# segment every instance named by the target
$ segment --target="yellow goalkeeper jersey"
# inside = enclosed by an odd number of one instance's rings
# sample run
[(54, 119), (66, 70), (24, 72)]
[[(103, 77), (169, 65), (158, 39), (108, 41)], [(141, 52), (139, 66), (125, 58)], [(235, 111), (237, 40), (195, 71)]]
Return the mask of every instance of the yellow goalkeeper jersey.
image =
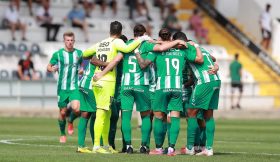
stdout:
[[(141, 42), (140, 40), (136, 40), (131, 43), (128, 45), (125, 44), (124, 41), (118, 38), (114, 38), (110, 37), (106, 39), (105, 39), (102, 41), (97, 43), (91, 47), (87, 49), (83, 52), (83, 57), (89, 57), (95, 55), (100, 60), (104, 62), (109, 62), (113, 60), (116, 55), (117, 57), (118, 52), (127, 53), (128, 53), (134, 50)], [(114, 69), (109, 72), (100, 79), (100, 81), (116, 81), (116, 66)], [(97, 73), (103, 70), (106, 67), (101, 66), (97, 66), (95, 73)]]

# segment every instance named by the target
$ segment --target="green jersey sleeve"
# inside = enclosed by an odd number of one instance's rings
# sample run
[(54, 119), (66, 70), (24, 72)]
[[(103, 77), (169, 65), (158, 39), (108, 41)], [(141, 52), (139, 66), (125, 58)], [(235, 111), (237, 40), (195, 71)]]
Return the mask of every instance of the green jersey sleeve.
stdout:
[(153, 52), (149, 52), (146, 58), (146, 59), (152, 61), (150, 62), (154, 62), (156, 58), (156, 54)]
[(55, 52), (52, 56), (49, 63), (52, 65), (54, 65), (58, 63), (58, 52)]
[(141, 45), (139, 51), (140, 49), (141, 54), (144, 53), (152, 52), (154, 48), (155, 44), (151, 43), (147, 41), (144, 41)]
[(188, 48), (185, 50), (186, 52), (185, 51), (186, 55), (186, 60), (192, 62), (194, 62), (196, 58), (196, 51), (195, 47), (189, 44), (187, 44)]

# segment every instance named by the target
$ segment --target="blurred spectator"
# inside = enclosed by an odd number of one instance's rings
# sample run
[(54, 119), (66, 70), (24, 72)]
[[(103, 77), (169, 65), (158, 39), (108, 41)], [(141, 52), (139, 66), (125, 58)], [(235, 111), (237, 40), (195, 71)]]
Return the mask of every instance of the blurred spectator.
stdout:
[(152, 33), (151, 34), (152, 30), (152, 27), (149, 22), (150, 19), (151, 21), (151, 18), (149, 18), (147, 7), (145, 3), (145, 0), (144, 0), (140, 3), (138, 3), (137, 8), (138, 14), (136, 18), (134, 20), (136, 24), (140, 24), (144, 25), (146, 29), (146, 32), (150, 37)]
[(16, 6), (16, 2), (15, 0), (11, 0), (10, 3), (9, 7), (6, 9), (5, 14), (5, 19), (8, 21), (9, 27), (11, 31), (12, 36), (12, 40), (16, 40), (15, 35), (15, 33), (16, 29), (20, 29), (22, 33), (22, 40), (26, 40), (25, 34), (26, 32), (26, 24), (23, 23), (20, 19), (18, 11)]
[[(48, 0), (43, 0), (42, 3), (42, 5), (37, 9), (36, 16), (37, 23), (42, 27), (45, 27), (46, 29), (46, 40), (49, 41), (56, 41), (56, 37), (58, 33), (59, 29), (61, 25), (60, 24), (56, 24), (52, 23), (53, 17), (51, 14), (50, 10), (49, 12), (50, 5), (50, 1)], [(51, 34), (51, 30), (53, 30), (53, 36), (49, 35)]]
[[(113, 10), (113, 14), (116, 15), (117, 13), (117, 1), (115, 0), (95, 0), (95, 2), (96, 4), (101, 6), (101, 10), (102, 14), (104, 14), (106, 10), (107, 5), (111, 7)], [(133, 0), (135, 1), (137, 0)]]
[(181, 31), (182, 28), (180, 24), (179, 23), (178, 18), (176, 16), (177, 9), (176, 9), (174, 4), (170, 4), (168, 8), (169, 10), (168, 14), (165, 20), (164, 21), (163, 26), (161, 27), (166, 28), (172, 33), (179, 31)]
[(91, 13), (94, 7), (95, 6), (93, 1), (95, 0), (79, 0), (79, 3), (82, 4), (86, 13), (86, 17), (91, 17)]
[(85, 38), (85, 42), (88, 42), (89, 41), (88, 32), (88, 28), (89, 26), (87, 22), (86, 21), (86, 17), (85, 12), (82, 6), (77, 3), (74, 3), (73, 8), (71, 10), (68, 14), (67, 18), (71, 21), (72, 27), (77, 27), (81, 28), (84, 34)]
[(39, 78), (34, 68), (33, 61), (31, 60), (31, 56), (32, 56), (30, 52), (28, 50), (19, 61), (18, 64), (18, 76), (20, 80), (39, 80)]
[[(33, 16), (33, 12), (32, 10), (33, 6), (32, 8), (33, 5), (33, 2), (40, 3), (41, 3), (41, 0), (24, 0), (22, 1), (26, 1), (28, 6), (30, 16)], [(16, 4), (18, 12), (20, 9), (20, 4), (21, 0), (16, 0)]]
[(203, 27), (202, 18), (202, 16), (198, 9), (194, 9), (193, 11), (193, 15), (191, 16), (189, 21), (190, 23), (190, 29), (195, 31), (195, 35), (199, 43), (205, 43), (209, 44), (208, 35), (208, 31), (207, 29)]
[[(241, 81), (242, 71), (242, 64), (238, 61), (239, 53), (235, 54), (235, 59), (231, 62), (230, 66), (230, 70), (231, 86), (231, 108), (234, 109), (235, 107), (240, 109), (241, 108), (240, 105), (241, 96), (243, 91), (243, 85)], [(237, 88), (239, 89), (239, 93), (236, 106), (234, 106), (233, 101), (234, 89)]]
[(155, 7), (159, 7), (160, 9), (161, 19), (164, 20), (164, 15), (166, 3), (166, 0), (154, 0), (154, 5)]
[(149, 21), (150, 21), (153, 19), (150, 17), (149, 10), (146, 0), (138, 0), (137, 8), (138, 12), (141, 16), (146, 16)]
[(269, 4), (266, 5), (266, 10), (261, 14), (260, 19), (260, 25), (261, 29), (262, 37), (261, 45), (266, 49), (270, 48), (269, 47), (272, 35), (271, 30), (272, 29), (271, 16), (269, 12), (270, 12), (271, 5)]
[(129, 9), (129, 19), (133, 20), (132, 19), (134, 18), (133, 13), (137, 8), (137, 0), (126, 0), (126, 4), (128, 5)]

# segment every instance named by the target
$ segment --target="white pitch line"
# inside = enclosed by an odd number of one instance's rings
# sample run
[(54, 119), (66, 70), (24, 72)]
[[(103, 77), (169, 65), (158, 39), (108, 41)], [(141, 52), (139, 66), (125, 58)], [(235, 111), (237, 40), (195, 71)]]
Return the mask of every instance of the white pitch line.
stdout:
[[(0, 143), (12, 145), (18, 145), (31, 146), (48, 147), (69, 147), (74, 148), (77, 146), (63, 145), (54, 145), (38, 144), (21, 143), (17, 143), (16, 141), (30, 140), (34, 140), (32, 139), (25, 139), (19, 138), (21, 139), (10, 139), (0, 140)], [(263, 152), (259, 153), (241, 152), (219, 152), (217, 153), (232, 154), (237, 154), (252, 155), (256, 155), (273, 156), (280, 156), (280, 154), (272, 153), (267, 153)], [(42, 139), (40, 140), (47, 139), (51, 139), (49, 138), (36, 138), (38, 139)], [(119, 140), (121, 140), (121, 138), (116, 139)], [(135, 140), (140, 140), (141, 139), (137, 139)], [(136, 139), (132, 139), (134, 140)]]
[(21, 143), (17, 143), (12, 141), (19, 141), (28, 140), (26, 139), (8, 139), (6, 140), (0, 140), (0, 143), (12, 145), (19, 145), (28, 146), (32, 146), (47, 147), (74, 147), (76, 146), (63, 145), (65, 146), (59, 145), (51, 145), (39, 144), (35, 144)]

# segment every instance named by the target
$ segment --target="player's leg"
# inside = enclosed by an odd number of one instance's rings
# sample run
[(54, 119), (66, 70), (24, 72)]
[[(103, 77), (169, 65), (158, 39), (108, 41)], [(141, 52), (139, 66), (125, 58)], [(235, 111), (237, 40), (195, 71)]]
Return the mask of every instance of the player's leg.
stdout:
[[(110, 123), (110, 118), (111, 114), (110, 107), (114, 94), (115, 88), (115, 82), (111, 82), (99, 81), (98, 83), (100, 86), (93, 87), (94, 94), (96, 99), (97, 109), (96, 114), (96, 118), (94, 128), (94, 143), (93, 152), (102, 153), (113, 153), (110, 150), (100, 147), (100, 141), (102, 135), (103, 137), (103, 143), (105, 147), (109, 144), (108, 140)], [(112, 149), (109, 147), (108, 147), (108, 148)]]
[(167, 95), (165, 92), (164, 94), (162, 90), (157, 90), (155, 93), (155, 101), (153, 105), (152, 104), (152, 109), (154, 113), (153, 129), (155, 142), (156, 148), (155, 150), (151, 150), (149, 154), (154, 155), (156, 155), (163, 154), (163, 150), (162, 145), (163, 147), (164, 130), (164, 122), (163, 124), (164, 117), (167, 112)]
[(81, 115), (78, 126), (78, 147), (77, 152), (82, 153), (91, 153), (91, 151), (87, 148), (85, 146), (85, 140), (87, 127), (88, 121), (91, 115), (91, 113), (89, 112), (81, 111)]
[(230, 99), (231, 105), (231, 109), (234, 109), (234, 90), (235, 86), (232, 82), (231, 85), (231, 92)]
[(147, 147), (148, 140), (150, 137), (151, 125), (150, 114), (150, 110), (145, 111), (141, 112), (142, 125), (141, 128), (141, 134), (142, 138), (141, 139), (142, 143), (141, 141), (140, 153), (148, 153), (149, 149), (148, 145)]
[(148, 153), (148, 149), (147, 145), (148, 139), (150, 136), (151, 125), (150, 114), (151, 106), (150, 101), (149, 86), (137, 86), (136, 88), (135, 86), (134, 95), (136, 104), (136, 108), (140, 113), (142, 123), (141, 128), (141, 134), (142, 140), (141, 142), (140, 153)]
[(182, 95), (181, 91), (177, 91), (179, 92), (172, 92), (172, 95), (170, 100), (169, 103), (168, 107), (168, 111), (170, 111), (170, 119), (171, 123), (170, 128), (170, 137), (168, 150), (167, 155), (172, 156), (176, 155), (175, 151), (175, 147), (177, 139), (179, 134), (180, 126), (180, 111), (184, 110), (183, 109), (182, 104)]
[(131, 139), (131, 121), (133, 106), (134, 100), (133, 91), (129, 89), (127, 90), (122, 90), (121, 93), (121, 100), (122, 118), (122, 127), (121, 125), (123, 136), (124, 136), (124, 140), (126, 145), (126, 152), (129, 153), (133, 153), (133, 149)]
[(96, 105), (95, 98), (93, 94), (92, 90), (86, 89), (80, 89), (80, 105), (81, 114), (80, 121), (78, 127), (78, 148), (77, 152), (84, 153), (90, 153), (91, 151), (86, 147), (85, 146), (85, 142), (86, 132), (88, 121), (91, 116), (91, 113), (96, 111)]
[(92, 144), (94, 145), (94, 128), (96, 116), (96, 111), (92, 113), (90, 119), (90, 124), (89, 128), (92, 140)]
[(209, 87), (211, 88), (213, 92), (208, 94), (211, 94), (211, 96), (209, 95), (211, 97), (209, 101), (209, 109), (205, 111), (204, 112), (204, 116), (206, 123), (206, 149), (202, 150), (202, 152), (197, 154), (197, 155), (201, 155), (212, 156), (213, 154), (213, 147), (215, 128), (215, 122), (213, 116), (213, 110), (219, 109), (218, 108), (219, 97), (220, 85), (220, 81), (214, 81), (216, 82), (211, 82)]
[(60, 143), (66, 143), (66, 135), (65, 131), (66, 123), (66, 107), (62, 107), (61, 109), (60, 107), (59, 113), (58, 122), (60, 130)]
[(66, 141), (66, 135), (65, 131), (66, 123), (66, 119), (67, 103), (69, 102), (68, 99), (69, 97), (67, 93), (64, 92), (66, 91), (58, 91), (58, 104), (59, 110), (58, 123), (60, 130), (60, 143), (65, 143)]
[(237, 108), (241, 109), (240, 102), (242, 96), (243, 90), (243, 86), (241, 82), (238, 87), (239, 89), (239, 94), (237, 102), (237, 107), (236, 105)]
[(74, 133), (74, 129), (73, 122), (79, 115), (80, 117), (80, 95), (79, 90), (75, 90), (70, 92), (69, 93), (69, 99), (71, 102), (71, 106), (72, 110), (69, 117), (68, 122), (68, 134), (71, 135)]
[(112, 148), (113, 147), (109, 145), (109, 139), (110, 123), (111, 113), (111, 109), (110, 109), (106, 112), (106, 116), (104, 125), (104, 129), (102, 133), (103, 147), (105, 149), (111, 153), (118, 153), (118, 151), (116, 151), (116, 150)]
[(196, 85), (192, 94), (190, 101), (190, 107), (188, 110), (188, 118), (187, 139), (186, 154), (193, 155), (194, 155), (194, 145), (196, 137), (196, 136), (199, 132), (199, 128), (197, 120), (197, 116), (199, 109), (208, 109), (209, 103), (212, 95), (212, 91), (213, 91), (212, 87), (207, 83), (208, 84), (204, 84)]
[(118, 102), (118, 101), (114, 99), (114, 100), (111, 107), (112, 115), (111, 113), (110, 123), (109, 140), (110, 147), (111, 145), (114, 149), (116, 148), (115, 145), (115, 137), (117, 129), (117, 123), (119, 118), (120, 102)]
[(198, 146), (200, 147), (195, 147), (195, 151), (196, 153), (200, 151), (205, 148), (206, 142), (206, 124), (204, 118), (204, 116), (202, 115), (204, 115), (202, 110), (200, 110), (197, 115), (197, 117), (199, 128), (199, 132), (198, 136), (195, 137), (199, 140), (199, 144)]

